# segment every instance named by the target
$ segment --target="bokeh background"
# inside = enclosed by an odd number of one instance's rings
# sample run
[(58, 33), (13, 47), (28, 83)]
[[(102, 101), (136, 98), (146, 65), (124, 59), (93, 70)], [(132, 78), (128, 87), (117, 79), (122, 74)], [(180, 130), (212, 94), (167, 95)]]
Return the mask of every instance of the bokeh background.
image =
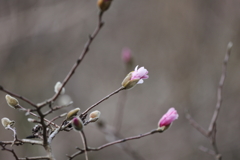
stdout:
[[(184, 109), (188, 109), (197, 122), (207, 129), (216, 103), (216, 93), (223, 60), (228, 42), (233, 41), (233, 47), (227, 71), (227, 76), (223, 90), (223, 102), (217, 125), (217, 143), (224, 160), (240, 160), (240, 118), (239, 114), (240, 94), (240, 47), (240, 0), (184, 0), (180, 1), (166, 0), (115, 0), (104, 16), (105, 25), (91, 46), (89, 52), (66, 87), (66, 94), (70, 96), (74, 103), (71, 107), (62, 109), (54, 115), (63, 113), (75, 107), (80, 107), (82, 111), (119, 87), (128, 70), (121, 58), (121, 49), (128, 46), (132, 51), (135, 65), (145, 66), (149, 71), (150, 78), (144, 83), (127, 92), (127, 98), (122, 123), (121, 134), (125, 137), (147, 132), (157, 127), (157, 122), (170, 107), (175, 107), (178, 111), (180, 116), (170, 129), (162, 134), (157, 134), (138, 140), (127, 142), (131, 147), (147, 160), (176, 160), (180, 159), (191, 160), (196, 159), (213, 160), (213, 157), (200, 151), (198, 147), (202, 145), (211, 148), (209, 141), (193, 128), (189, 124), (184, 115)], [(96, 0), (34, 0), (12, 1), (0, 0), (0, 84), (9, 90), (27, 97), (36, 103), (44, 101), (54, 94), (54, 86), (57, 81), (62, 81), (80, 54), (89, 35), (94, 29), (97, 23), (97, 13)], [(66, 160), (66, 154), (72, 154), (77, 146), (83, 146), (80, 137), (76, 132), (62, 133), (53, 140), (53, 151), (58, 160)], [(23, 138), (31, 134), (31, 129), (34, 125), (27, 122), (27, 117), (22, 113), (8, 107), (5, 100), (5, 94), (0, 92), (0, 117), (7, 117), (16, 121), (16, 127), (19, 138)], [(121, 94), (117, 94), (95, 108), (102, 112), (101, 119), (109, 125), (115, 125), (117, 105)], [(125, 152), (116, 146), (113, 146), (97, 152), (88, 153), (90, 159), (104, 160), (108, 159), (123, 160), (133, 160)], [(105, 135), (100, 131), (95, 124), (90, 124), (85, 129), (89, 146), (95, 147), (106, 143)], [(25, 145), (21, 147), (13, 147), (20, 157), (45, 155), (44, 149), (37, 146)], [(0, 127), (0, 140), (12, 140), (12, 133)], [(0, 159), (13, 159), (12, 155), (7, 152), (0, 152)], [(19, 102), (26, 107), (30, 106), (21, 101)], [(75, 159), (84, 159), (83, 154)]]

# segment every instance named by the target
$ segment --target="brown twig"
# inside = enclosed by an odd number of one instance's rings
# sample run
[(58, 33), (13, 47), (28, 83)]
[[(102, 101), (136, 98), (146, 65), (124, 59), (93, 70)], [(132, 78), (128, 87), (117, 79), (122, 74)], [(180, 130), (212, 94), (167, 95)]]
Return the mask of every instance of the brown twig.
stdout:
[[(105, 144), (96, 148), (92, 148), (88, 147), (88, 151), (98, 151), (107, 147), (117, 144), (132, 140), (139, 139), (156, 133), (162, 133), (159, 130), (155, 129), (151, 131), (146, 133), (135, 136), (130, 137), (118, 140), (108, 143)], [(84, 150), (80, 150), (70, 156), (68, 156), (68, 160), (71, 160), (80, 154), (84, 153)]]
[(34, 107), (37, 108), (37, 105), (28, 99), (22, 96), (11, 92), (5, 89), (1, 86), (0, 85), (0, 89), (1, 91), (6, 93), (14, 97), (22, 100)]
[[(117, 139), (121, 139), (124, 137), (121, 134), (116, 132), (116, 129), (115, 129), (111, 126), (108, 125), (103, 122), (102, 121), (100, 126), (99, 124), (98, 126), (101, 132), (102, 131), (105, 135), (106, 133), (106, 137), (108, 136), (113, 137), (111, 138), (115, 140)], [(139, 153), (134, 151), (127, 143), (123, 143), (125, 144), (118, 144), (120, 145), (119, 147), (126, 153), (134, 159), (137, 160), (145, 160)], [(107, 137), (106, 140), (108, 141)]]
[[(189, 121), (191, 125), (206, 137), (209, 139), (212, 145), (215, 159), (217, 160), (221, 160), (222, 158), (221, 154), (219, 152), (216, 142), (217, 123), (216, 122), (219, 115), (220, 110), (222, 103), (222, 91), (224, 83), (226, 77), (227, 69), (227, 63), (228, 63), (231, 52), (232, 46), (233, 45), (232, 42), (229, 42), (227, 48), (227, 52), (226, 52), (222, 67), (222, 72), (219, 83), (217, 91), (217, 100), (215, 109), (213, 114), (212, 119), (209, 125), (208, 131), (203, 128), (202, 128), (187, 112), (186, 117)], [(205, 150), (204, 151), (209, 153), (209, 150), (208, 150), (201, 148), (201, 150)]]
[(87, 141), (86, 137), (83, 131), (81, 131), (79, 132), (82, 139), (83, 144), (84, 148), (85, 158), (85, 160), (88, 160), (88, 156), (87, 152), (88, 148)]
[(20, 160), (19, 159), (14, 150), (13, 149), (9, 149), (5, 147), (6, 146), (1, 144), (3, 143), (0, 143), (1, 146), (3, 151), (7, 151), (13, 154), (13, 155), (16, 160)]
[[(34, 116), (38, 118), (40, 118), (40, 116), (32, 112), (25, 108), (20, 105), (17, 106), (22, 110), (20, 111), (23, 111)], [(56, 127), (60, 127), (58, 125), (52, 122), (47, 119), (44, 118), (44, 121), (47, 122)], [(35, 110), (38, 112), (37, 110), (39, 109)], [(44, 115), (43, 114), (43, 116), (44, 116)]]
[(65, 78), (62, 83), (62, 85), (58, 92), (59, 93), (56, 93), (53, 97), (48, 100), (44, 102), (39, 104), (39, 107), (42, 107), (46, 105), (47, 104), (51, 103), (57, 99), (60, 94), (62, 89), (67, 83), (73, 75), (75, 72), (77, 68), (84, 58), (87, 53), (88, 53), (89, 49), (90, 46), (92, 42), (98, 34), (102, 27), (103, 27), (104, 23), (102, 20), (102, 15), (104, 15), (100, 13), (99, 15), (97, 28), (95, 30), (90, 36), (89, 34), (89, 38), (80, 56), (77, 60), (75, 64), (74, 64), (72, 68), (69, 72), (67, 76)]
[(222, 74), (219, 82), (217, 93), (217, 101), (214, 113), (213, 114), (212, 119), (209, 126), (208, 131), (210, 135), (213, 130), (213, 127), (216, 123), (219, 113), (222, 102), (222, 90), (226, 76), (227, 68), (227, 63), (229, 59), (231, 53), (232, 45), (234, 45), (230, 41), (227, 47), (227, 51), (223, 62), (222, 70)]
[(29, 157), (23, 158), (19, 158), (19, 160), (47, 160), (45, 159), (49, 160), (50, 158), (46, 156), (38, 156), (34, 157)]
[(91, 106), (83, 112), (80, 116), (81, 117), (83, 117), (85, 115), (92, 109), (98, 105), (112, 96), (124, 89), (124, 87), (120, 87), (120, 88), (110, 94), (103, 98), (99, 101)]

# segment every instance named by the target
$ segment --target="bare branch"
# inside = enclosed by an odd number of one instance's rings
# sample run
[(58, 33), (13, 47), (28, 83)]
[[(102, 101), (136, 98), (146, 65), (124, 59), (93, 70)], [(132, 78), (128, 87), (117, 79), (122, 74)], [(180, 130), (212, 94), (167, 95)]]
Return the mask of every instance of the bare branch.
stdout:
[(82, 139), (84, 148), (85, 156), (85, 160), (88, 160), (88, 156), (87, 151), (88, 149), (86, 137), (83, 131), (81, 131), (79, 132)]
[(50, 158), (46, 156), (38, 156), (34, 157), (29, 157), (23, 158), (19, 158), (19, 160), (49, 160)]
[(13, 154), (13, 155), (16, 160), (20, 160), (19, 159), (14, 150), (13, 149), (9, 149), (7, 148), (3, 145), (2, 144), (1, 142), (0, 144), (1, 146), (3, 151), (7, 151)]
[(232, 45), (233, 45), (232, 42), (229, 42), (227, 47), (227, 51), (223, 62), (222, 70), (222, 74), (220, 79), (218, 88), (217, 93), (217, 101), (214, 113), (213, 114), (212, 119), (209, 126), (208, 131), (210, 135), (213, 130), (213, 127), (215, 124), (217, 120), (219, 113), (222, 102), (222, 90), (224, 83), (226, 75), (227, 69), (227, 63), (229, 59), (229, 57), (231, 53)]
[[(118, 140), (108, 143), (105, 144), (96, 148), (92, 148), (88, 147), (88, 151), (98, 151), (105, 148), (116, 144), (121, 143), (128, 141), (142, 138), (156, 133), (162, 133), (159, 130), (155, 129), (151, 131), (146, 133), (135, 136), (130, 137)], [(72, 160), (72, 159), (80, 154), (84, 153), (84, 150), (79, 150), (79, 151), (75, 153), (70, 156), (68, 156), (69, 159), (67, 160)]]
[(58, 92), (59, 93), (57, 93), (51, 98), (45, 102), (44, 102), (40, 104), (39, 103), (39, 107), (42, 107), (46, 105), (47, 104), (51, 103), (56, 100), (59, 96), (61, 92), (61, 91), (63, 88), (68, 82), (75, 72), (77, 68), (84, 58), (87, 53), (88, 53), (90, 45), (92, 44), (92, 42), (98, 34), (102, 27), (103, 27), (104, 23), (102, 21), (102, 13), (100, 13), (99, 16), (98, 23), (97, 27), (94, 32), (90, 35), (88, 40), (84, 47), (84, 48), (80, 56), (77, 60), (75, 64), (74, 64), (72, 68), (69, 72), (67, 76), (65, 78), (62, 83), (62, 85)]
[(191, 125), (202, 134), (206, 137), (208, 137), (208, 134), (206, 130), (202, 127), (193, 119), (189, 113), (186, 113), (186, 117)]
[(108, 95), (93, 105), (91, 106), (82, 113), (80, 117), (83, 117), (85, 115), (92, 109), (98, 105), (112, 96), (116, 94), (122, 90), (124, 89), (124, 87), (120, 87), (120, 88)]
[(37, 108), (37, 105), (33, 102), (26, 98), (22, 96), (11, 92), (5, 89), (1, 86), (0, 85), (0, 89), (1, 91), (6, 93), (14, 97), (22, 100), (34, 107)]

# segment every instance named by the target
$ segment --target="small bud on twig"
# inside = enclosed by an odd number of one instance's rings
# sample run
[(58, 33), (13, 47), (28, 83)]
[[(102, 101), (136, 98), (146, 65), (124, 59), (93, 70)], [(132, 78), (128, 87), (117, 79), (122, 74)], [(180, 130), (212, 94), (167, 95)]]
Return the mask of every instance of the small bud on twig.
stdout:
[(112, 1), (113, 0), (98, 0), (97, 5), (98, 3), (98, 6), (102, 12), (106, 11), (106, 9), (107, 11), (110, 6)]
[(94, 111), (90, 113), (88, 122), (94, 122), (98, 120), (101, 114), (101, 112), (97, 110), (95, 111)]
[(18, 106), (19, 104), (18, 100), (15, 98), (9, 95), (6, 95), (5, 97), (8, 105), (12, 108), (16, 109), (20, 107)]
[(72, 125), (74, 129), (74, 130), (79, 131), (81, 131), (83, 128), (83, 124), (82, 120), (78, 117), (74, 117), (72, 121)]
[(6, 130), (7, 128), (8, 127), (13, 127), (15, 123), (15, 121), (12, 121), (5, 117), (1, 119), (1, 120), (3, 127), (5, 127)]
[(121, 53), (122, 57), (122, 60), (127, 64), (131, 64), (132, 60), (131, 50), (128, 48), (124, 48), (122, 51), (122, 55)]
[[(61, 87), (62, 87), (62, 83), (61, 82), (57, 82), (55, 85), (54, 89), (55, 93), (58, 93)], [(64, 94), (65, 92), (65, 88), (62, 88), (61, 93), (59, 94)]]
[(80, 108), (76, 108), (72, 110), (67, 113), (66, 120), (70, 120), (77, 115), (80, 110)]

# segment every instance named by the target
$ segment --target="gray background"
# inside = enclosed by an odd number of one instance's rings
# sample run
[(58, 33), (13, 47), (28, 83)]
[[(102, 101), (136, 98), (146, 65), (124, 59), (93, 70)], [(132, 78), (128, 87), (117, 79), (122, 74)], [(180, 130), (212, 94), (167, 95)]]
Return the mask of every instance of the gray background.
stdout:
[[(66, 92), (74, 102), (74, 106), (61, 110), (58, 114), (65, 112), (75, 107), (79, 107), (84, 110), (119, 87), (126, 73), (126, 67), (121, 58), (121, 51), (123, 47), (129, 47), (133, 53), (135, 65), (145, 66), (149, 71), (149, 79), (128, 92), (121, 133), (126, 137), (143, 133), (155, 128), (159, 119), (170, 107), (175, 107), (178, 111), (180, 116), (170, 129), (162, 134), (157, 134), (142, 139), (129, 142), (130, 146), (147, 160), (193, 160), (197, 159), (212, 160), (211, 156), (198, 150), (198, 146), (202, 145), (211, 148), (209, 141), (189, 125), (184, 115), (184, 109), (188, 108), (193, 117), (205, 128), (207, 128), (212, 116), (216, 102), (216, 94), (218, 83), (221, 73), (221, 68), (227, 44), (230, 40), (234, 44), (229, 62), (227, 78), (223, 91), (223, 102), (217, 128), (217, 144), (225, 160), (240, 160), (240, 133), (239, 99), (240, 93), (240, 62), (239, 46), (240, 38), (240, 0), (184, 0), (180, 1), (166, 0), (115, 0), (104, 16), (105, 25), (93, 43), (88, 54), (77, 70), (75, 74), (66, 86)], [(0, 0), (0, 84), (12, 91), (27, 97), (37, 103), (54, 95), (53, 88), (57, 81), (62, 81), (81, 52), (89, 34), (93, 31), (96, 25), (98, 8), (95, 0), (24, 0), (20, 1), (10, 0)], [(75, 150), (75, 146), (83, 146), (80, 137), (75, 131), (68, 133), (61, 133), (53, 140), (53, 151), (58, 160), (66, 159), (65, 154), (72, 154)], [(31, 129), (33, 125), (28, 123), (24, 114), (8, 107), (5, 101), (5, 94), (0, 92), (0, 117), (7, 117), (16, 121), (16, 126), (19, 137), (23, 138), (31, 134)], [(114, 146), (97, 152), (88, 153), (90, 159), (104, 160), (108, 159), (123, 160), (132, 160), (122, 150)], [(102, 112), (101, 119), (114, 126), (116, 106), (120, 94), (118, 94), (103, 103), (96, 108)], [(85, 128), (89, 145), (94, 147), (106, 143), (104, 134), (99, 131), (94, 123)], [(13, 147), (21, 158), (25, 156), (44, 155), (45, 151), (41, 147), (26, 145), (22, 147)], [(0, 140), (12, 140), (12, 133), (0, 126)], [(12, 154), (5, 152), (0, 152), (0, 159), (13, 159)], [(31, 107), (23, 102), (19, 102), (26, 107)], [(82, 154), (77, 159), (84, 159)]]

